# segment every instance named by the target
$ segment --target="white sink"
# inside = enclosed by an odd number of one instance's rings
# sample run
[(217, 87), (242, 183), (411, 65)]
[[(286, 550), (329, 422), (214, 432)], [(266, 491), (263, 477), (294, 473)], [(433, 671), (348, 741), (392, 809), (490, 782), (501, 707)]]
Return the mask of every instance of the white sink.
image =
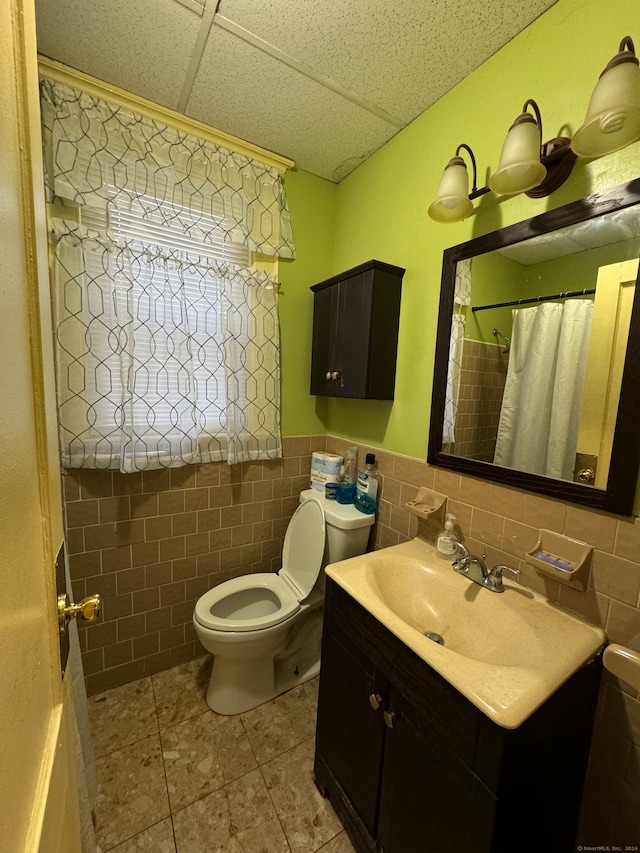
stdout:
[[(495, 722), (506, 728), (516, 728), (604, 645), (607, 637), (602, 629), (580, 616), (551, 603), (546, 598), (505, 580), (505, 593), (493, 593), (452, 570), (450, 562), (438, 558), (434, 548), (424, 540), (418, 539), (328, 566), (327, 574), (420, 657)], [(438, 635), (444, 640), (442, 645), (427, 637), (427, 633)]]

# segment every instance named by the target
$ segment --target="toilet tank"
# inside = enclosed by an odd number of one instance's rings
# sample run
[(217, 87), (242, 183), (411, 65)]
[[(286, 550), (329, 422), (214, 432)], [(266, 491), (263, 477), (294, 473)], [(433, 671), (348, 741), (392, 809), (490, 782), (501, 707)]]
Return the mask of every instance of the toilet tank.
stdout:
[(315, 500), (323, 506), (325, 514), (326, 528), (325, 548), (322, 566), (324, 566), (365, 553), (367, 546), (371, 527), (376, 517), (372, 514), (364, 514), (358, 511), (352, 504), (346, 505), (340, 504), (334, 500), (326, 500), (322, 492), (314, 489), (308, 489), (301, 492), (299, 501)]

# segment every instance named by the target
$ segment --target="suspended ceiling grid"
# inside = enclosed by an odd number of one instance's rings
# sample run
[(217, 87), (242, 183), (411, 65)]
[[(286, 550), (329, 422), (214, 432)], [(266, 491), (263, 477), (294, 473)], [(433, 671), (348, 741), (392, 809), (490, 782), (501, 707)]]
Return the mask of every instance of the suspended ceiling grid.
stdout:
[(557, 1), (553, 0), (399, 0), (394, 3), (379, 0), (218, 0), (165, 0), (35, 0), (39, 51), (44, 55), (294, 160), (298, 167), (337, 183), (345, 176)]

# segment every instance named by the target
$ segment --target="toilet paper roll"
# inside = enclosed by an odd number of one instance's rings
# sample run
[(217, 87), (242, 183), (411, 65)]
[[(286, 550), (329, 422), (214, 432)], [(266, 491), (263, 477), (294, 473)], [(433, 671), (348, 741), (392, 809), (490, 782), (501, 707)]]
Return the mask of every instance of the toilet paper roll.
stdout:
[(343, 462), (343, 457), (339, 455), (323, 452), (312, 452), (311, 466), (310, 487), (324, 493), (326, 482), (336, 482)]

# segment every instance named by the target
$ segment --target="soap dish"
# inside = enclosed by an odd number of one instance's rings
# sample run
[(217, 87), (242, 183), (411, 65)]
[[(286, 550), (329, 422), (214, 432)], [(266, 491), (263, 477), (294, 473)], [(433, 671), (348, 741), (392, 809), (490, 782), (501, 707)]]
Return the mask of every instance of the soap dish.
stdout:
[(445, 504), (447, 500), (446, 496), (431, 490), (425, 487), (421, 487), (418, 492), (415, 498), (404, 504), (406, 509), (420, 518), (428, 519), (433, 515), (439, 512)]
[(588, 544), (542, 528), (539, 532), (538, 542), (535, 547), (524, 555), (527, 563), (535, 568), (538, 574), (550, 577), (560, 582), (585, 592), (588, 582), (593, 548)]

